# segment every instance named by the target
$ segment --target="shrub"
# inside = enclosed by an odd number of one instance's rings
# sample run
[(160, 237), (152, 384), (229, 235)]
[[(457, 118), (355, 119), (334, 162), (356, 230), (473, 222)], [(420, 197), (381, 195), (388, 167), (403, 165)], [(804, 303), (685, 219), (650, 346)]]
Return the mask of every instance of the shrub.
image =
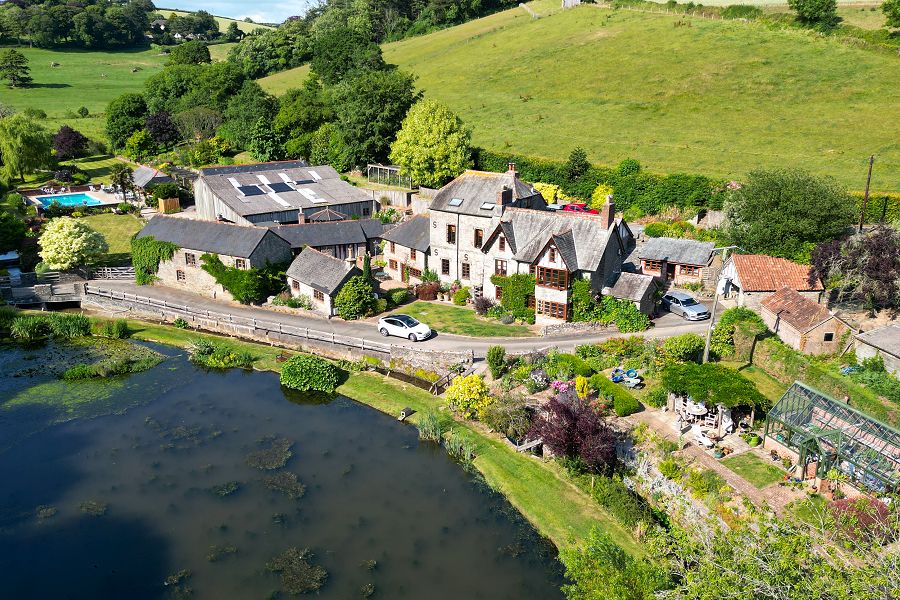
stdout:
[(506, 356), (504, 347), (500, 345), (495, 345), (488, 348), (486, 359), (493, 379), (497, 380), (503, 375), (506, 366), (505, 361)]
[(407, 289), (402, 288), (398, 288), (389, 292), (388, 297), (391, 303), (395, 305), (399, 305), (402, 304), (408, 300), (410, 295)]
[(629, 394), (627, 396), (623, 395), (619, 396), (617, 395), (614, 399), (614, 410), (617, 416), (624, 417), (632, 414), (640, 410), (640, 405), (636, 398), (635, 398)]
[(462, 287), (453, 294), (453, 303), (458, 306), (464, 306), (467, 302), (470, 297), (470, 292), (468, 287)]
[(490, 299), (484, 296), (480, 296), (473, 300), (473, 304), (476, 314), (484, 316), (495, 306), (495, 303)]
[(726, 19), (755, 19), (762, 16), (763, 12), (759, 7), (751, 5), (741, 4), (730, 5), (722, 10), (721, 16)]
[(644, 396), (643, 400), (646, 404), (655, 408), (660, 408), (667, 405), (668, 395), (667, 391), (663, 388), (658, 386), (652, 389)]
[(338, 385), (338, 370), (332, 363), (320, 357), (308, 355), (299, 355), (291, 358), (283, 364), (280, 379), (281, 385), (288, 388), (303, 391), (319, 391), (327, 393), (332, 393)]
[(440, 291), (440, 284), (437, 282), (421, 283), (416, 289), (416, 294), (419, 300), (428, 301), (436, 300), (438, 292)]
[(552, 352), (548, 357), (545, 369), (548, 375), (552, 378), (563, 380), (575, 376), (590, 377), (594, 374), (594, 370), (584, 361), (574, 354), (569, 354)]
[(107, 321), (102, 324), (99, 329), (100, 335), (112, 339), (125, 339), (129, 337), (130, 333), (126, 319), (119, 319), (114, 321)]
[(465, 377), (459, 376), (455, 377), (446, 392), (446, 397), (451, 409), (460, 413), (467, 419), (481, 418), (485, 409), (493, 400), (481, 375), (473, 374)]
[(355, 276), (350, 278), (337, 295), (334, 302), (337, 313), (343, 320), (354, 320), (365, 316), (371, 313), (375, 307), (374, 291), (370, 282), (362, 276)]
[(670, 457), (661, 461), (658, 467), (659, 470), (662, 475), (667, 478), (674, 481), (679, 481), (684, 473), (683, 469), (680, 463), (674, 458)]
[(374, 302), (372, 313), (376, 314), (380, 314), (388, 310), (388, 300), (384, 298), (377, 298)]
[(189, 325), (187, 321), (183, 318), (179, 317), (173, 323), (174, 327), (181, 329), (187, 329)]
[(760, 332), (765, 331), (766, 327), (760, 316), (750, 309), (745, 307), (734, 307), (724, 311), (712, 331), (710, 347), (712, 353), (719, 357), (728, 356), (734, 352), (734, 333), (735, 325), (739, 322), (747, 322), (758, 328)]
[(608, 477), (602, 476), (595, 478), (591, 494), (598, 503), (605, 508), (621, 523), (629, 528), (633, 528), (640, 523), (651, 524), (654, 520), (650, 506), (627, 487), (620, 477), (616, 476)]
[(516, 442), (523, 441), (531, 426), (532, 422), (532, 414), (526, 405), (524, 400), (521, 396), (504, 395), (490, 404), (484, 409), (482, 420), (486, 425)]
[(255, 359), (249, 352), (236, 350), (204, 340), (196, 340), (191, 347), (197, 351), (191, 353), (190, 360), (199, 365), (209, 369), (224, 369), (237, 368), (250, 369)]
[[(636, 412), (639, 408), (639, 404), (634, 406), (637, 402), (633, 395), (620, 385), (613, 382), (604, 374), (597, 374), (590, 377), (589, 382), (590, 387), (597, 392), (598, 397), (602, 397), (612, 401), (614, 409), (618, 406), (625, 410), (631, 408), (635, 408), (630, 412)], [(619, 415), (619, 411), (615, 410), (618, 416), (626, 416), (624, 415)]]
[(705, 345), (705, 340), (697, 334), (690, 333), (680, 335), (667, 338), (664, 342), (661, 351), (657, 357), (658, 366), (662, 367), (673, 364), (689, 362), (700, 362)]
[(646, 225), (644, 229), (644, 234), (649, 237), (653, 238), (658, 237), (667, 237), (669, 227), (666, 223), (660, 222), (653, 222)]

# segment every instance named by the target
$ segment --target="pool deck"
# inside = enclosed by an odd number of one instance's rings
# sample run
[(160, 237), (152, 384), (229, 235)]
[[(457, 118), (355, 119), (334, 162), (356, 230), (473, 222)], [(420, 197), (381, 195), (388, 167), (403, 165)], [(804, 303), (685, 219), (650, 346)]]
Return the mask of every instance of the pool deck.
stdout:
[(66, 192), (61, 192), (49, 194), (40, 189), (21, 190), (18, 192), (27, 199), (27, 202), (41, 209), (46, 208), (38, 197), (42, 198), (83, 193), (88, 195), (97, 200), (100, 204), (89, 205), (88, 208), (111, 207), (123, 202), (123, 200), (120, 195), (110, 193), (98, 190), (99, 186), (94, 186), (94, 192), (86, 185), (68, 187)]

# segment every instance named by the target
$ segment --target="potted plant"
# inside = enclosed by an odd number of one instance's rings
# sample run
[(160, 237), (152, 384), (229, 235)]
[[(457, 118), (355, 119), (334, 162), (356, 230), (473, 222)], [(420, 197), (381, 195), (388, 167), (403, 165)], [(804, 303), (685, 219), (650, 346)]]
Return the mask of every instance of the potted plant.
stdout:
[(841, 483), (847, 481), (847, 475), (835, 468), (831, 468), (827, 472), (825, 476), (829, 483), (827, 488), (826, 497), (828, 497), (832, 500), (837, 500), (842, 498), (845, 496), (841, 488)]

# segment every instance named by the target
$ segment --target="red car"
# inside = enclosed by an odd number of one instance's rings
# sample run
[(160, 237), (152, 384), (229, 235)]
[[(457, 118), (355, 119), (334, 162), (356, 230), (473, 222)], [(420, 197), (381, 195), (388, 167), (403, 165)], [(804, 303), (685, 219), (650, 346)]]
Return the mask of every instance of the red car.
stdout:
[(574, 212), (594, 214), (599, 214), (599, 210), (588, 208), (586, 203), (571, 203), (565, 205), (562, 210), (568, 212)]

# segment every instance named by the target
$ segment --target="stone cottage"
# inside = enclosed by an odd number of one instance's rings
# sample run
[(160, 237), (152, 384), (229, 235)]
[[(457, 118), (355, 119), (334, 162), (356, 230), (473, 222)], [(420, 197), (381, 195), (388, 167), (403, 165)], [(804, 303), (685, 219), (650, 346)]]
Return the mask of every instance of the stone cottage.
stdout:
[(293, 261), (286, 272), (288, 287), (292, 296), (305, 296), (310, 300), (314, 310), (328, 317), (335, 316), (334, 299), (348, 280), (355, 275), (362, 275), (361, 271), (351, 262), (339, 259), (312, 248), (305, 248)]
[(713, 242), (703, 242), (687, 239), (660, 237), (651, 238), (638, 249), (638, 256), (640, 260), (642, 272), (679, 285), (703, 283), (706, 273), (709, 268), (714, 247)]
[(733, 254), (726, 262), (720, 276), (720, 288), (726, 298), (736, 298), (738, 305), (758, 310), (760, 302), (765, 298), (786, 287), (796, 291), (803, 296), (817, 303), (821, 301), (824, 290), (822, 283), (813, 275), (810, 267), (786, 259), (762, 255)]
[(777, 292), (763, 299), (760, 303), (760, 315), (769, 329), (778, 335), (782, 341), (796, 350), (813, 355), (833, 354), (841, 352), (848, 346), (852, 329), (848, 324), (823, 306), (803, 296), (798, 292), (789, 288), (783, 288)]
[(857, 358), (861, 360), (880, 355), (884, 362), (886, 370), (900, 377), (900, 323), (893, 323), (888, 325), (860, 333), (855, 336), (855, 345)]
[(354, 259), (367, 253), (375, 254), (385, 228), (379, 219), (356, 219), (358, 220), (314, 222), (292, 225), (270, 226), (271, 230), (290, 244), (292, 251), (296, 254), (306, 247), (311, 247), (340, 259)]
[(203, 221), (158, 215), (152, 218), (138, 234), (137, 238), (152, 236), (155, 240), (170, 242), (178, 247), (171, 260), (161, 262), (157, 274), (160, 283), (218, 299), (233, 300), (232, 296), (208, 273), (202, 269), (202, 254), (217, 254), (224, 265), (240, 269), (263, 268), (268, 264), (287, 263), (292, 257), (290, 244), (267, 228), (247, 227), (212, 221)]
[(421, 283), (422, 273), (429, 268), (431, 221), (428, 216), (415, 216), (383, 234), (384, 246), (384, 258), (386, 262), (385, 270), (392, 279), (399, 280), (412, 284)]

